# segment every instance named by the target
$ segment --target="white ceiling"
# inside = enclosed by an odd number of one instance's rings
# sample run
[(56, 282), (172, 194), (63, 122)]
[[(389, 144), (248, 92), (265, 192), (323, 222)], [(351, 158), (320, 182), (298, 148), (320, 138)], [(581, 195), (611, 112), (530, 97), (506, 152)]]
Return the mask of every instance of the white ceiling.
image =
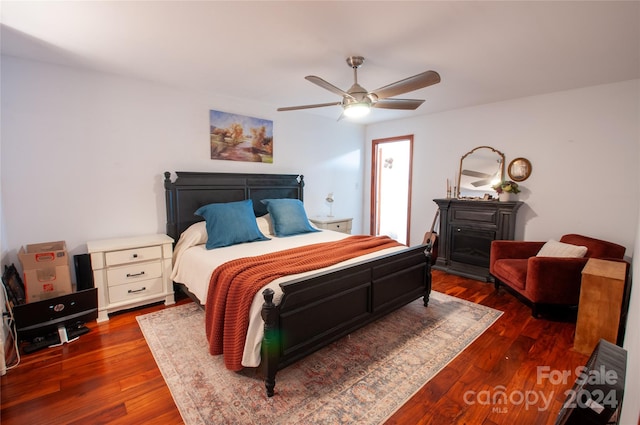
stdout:
[[(2, 1), (0, 8), (2, 27), (2, 54), (134, 77), (206, 93), (224, 95), (268, 104), (276, 107), (339, 101), (339, 97), (303, 79), (307, 75), (316, 75), (347, 91), (353, 82), (352, 70), (345, 63), (346, 56), (362, 55), (367, 59), (359, 72), (359, 83), (370, 91), (429, 69), (440, 72), (442, 83), (398, 97), (427, 100), (416, 112), (374, 109), (361, 123), (369, 123), (581, 87), (640, 78), (640, 1), (495, 2), (481, 1), (352, 1), (259, 1), (255, 2), (119, 1)], [(340, 108), (336, 106), (299, 112), (277, 112), (281, 114), (313, 113), (338, 119)]]

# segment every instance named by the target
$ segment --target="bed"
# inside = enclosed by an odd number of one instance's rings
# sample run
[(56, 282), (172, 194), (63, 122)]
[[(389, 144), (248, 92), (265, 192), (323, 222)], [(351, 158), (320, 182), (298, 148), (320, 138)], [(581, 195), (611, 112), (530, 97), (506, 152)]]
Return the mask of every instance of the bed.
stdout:
[[(249, 367), (259, 366), (263, 371), (267, 396), (274, 396), (277, 371), (313, 352), (418, 298), (427, 306), (431, 289), (430, 250), (428, 244), (412, 247), (393, 247), (313, 271), (277, 279), (259, 291), (252, 304), (251, 314), (258, 316), (258, 321), (250, 319), (242, 365)], [(267, 199), (286, 199), (303, 201), (304, 177), (296, 174), (265, 174), (177, 172), (173, 182), (171, 172), (164, 172), (167, 219), (167, 234), (179, 242), (183, 233), (192, 232), (203, 219), (193, 213), (205, 205), (237, 202), (251, 200), (256, 222), (269, 217), (267, 207), (261, 201)], [(193, 271), (216, 268), (206, 259), (215, 256), (218, 262), (226, 261), (234, 250), (245, 255), (262, 252), (263, 247), (278, 250), (303, 242), (308, 235), (279, 238), (268, 235), (270, 240), (206, 250), (200, 245), (184, 250), (176, 245), (176, 262), (173, 273), (175, 285), (202, 305), (205, 292), (191, 275)], [(336, 241), (350, 236), (330, 231), (313, 232), (313, 241)], [(258, 361), (247, 352), (257, 352)]]

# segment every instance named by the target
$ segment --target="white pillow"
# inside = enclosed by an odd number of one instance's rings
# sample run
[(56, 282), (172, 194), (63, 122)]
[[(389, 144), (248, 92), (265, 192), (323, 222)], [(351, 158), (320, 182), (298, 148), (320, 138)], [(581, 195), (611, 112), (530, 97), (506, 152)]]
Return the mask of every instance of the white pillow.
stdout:
[(260, 231), (262, 233), (265, 235), (274, 235), (273, 228), (273, 224), (270, 216), (268, 213), (264, 215), (256, 218), (257, 224)]
[(207, 239), (207, 234), (206, 223), (204, 220), (194, 224), (190, 226), (181, 234), (178, 244), (182, 242), (189, 247), (197, 245), (206, 243)]
[(189, 248), (198, 245), (205, 244), (207, 241), (206, 221), (200, 221), (190, 226), (183, 232), (174, 248), (173, 263), (175, 264), (182, 254), (185, 251)]
[(550, 240), (546, 242), (537, 254), (538, 257), (560, 257), (581, 258), (585, 256), (588, 250), (586, 246), (580, 246), (559, 242), (554, 240)]

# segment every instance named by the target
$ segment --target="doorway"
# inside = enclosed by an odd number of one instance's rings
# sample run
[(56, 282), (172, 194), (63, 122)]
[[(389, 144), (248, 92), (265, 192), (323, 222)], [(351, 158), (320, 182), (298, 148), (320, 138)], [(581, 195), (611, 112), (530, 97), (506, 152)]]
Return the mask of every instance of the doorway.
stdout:
[(372, 163), (371, 202), (371, 235), (386, 235), (410, 247), (411, 180), (412, 169), (413, 135), (372, 140)]

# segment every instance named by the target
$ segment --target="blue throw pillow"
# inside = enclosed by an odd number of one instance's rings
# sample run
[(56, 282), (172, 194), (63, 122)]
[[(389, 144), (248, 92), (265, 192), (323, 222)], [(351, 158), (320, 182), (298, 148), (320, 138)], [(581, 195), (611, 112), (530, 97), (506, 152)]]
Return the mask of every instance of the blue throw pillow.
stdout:
[(265, 204), (273, 222), (273, 226), (275, 235), (280, 237), (312, 232), (320, 231), (311, 226), (308, 219), (303, 205), (301, 201), (297, 199), (266, 199), (261, 201), (264, 205)]
[(253, 204), (251, 200), (234, 202), (209, 204), (199, 208), (194, 214), (201, 216), (205, 219), (208, 237), (205, 248), (210, 249), (228, 246), (241, 243), (268, 240), (259, 230), (253, 208)]

